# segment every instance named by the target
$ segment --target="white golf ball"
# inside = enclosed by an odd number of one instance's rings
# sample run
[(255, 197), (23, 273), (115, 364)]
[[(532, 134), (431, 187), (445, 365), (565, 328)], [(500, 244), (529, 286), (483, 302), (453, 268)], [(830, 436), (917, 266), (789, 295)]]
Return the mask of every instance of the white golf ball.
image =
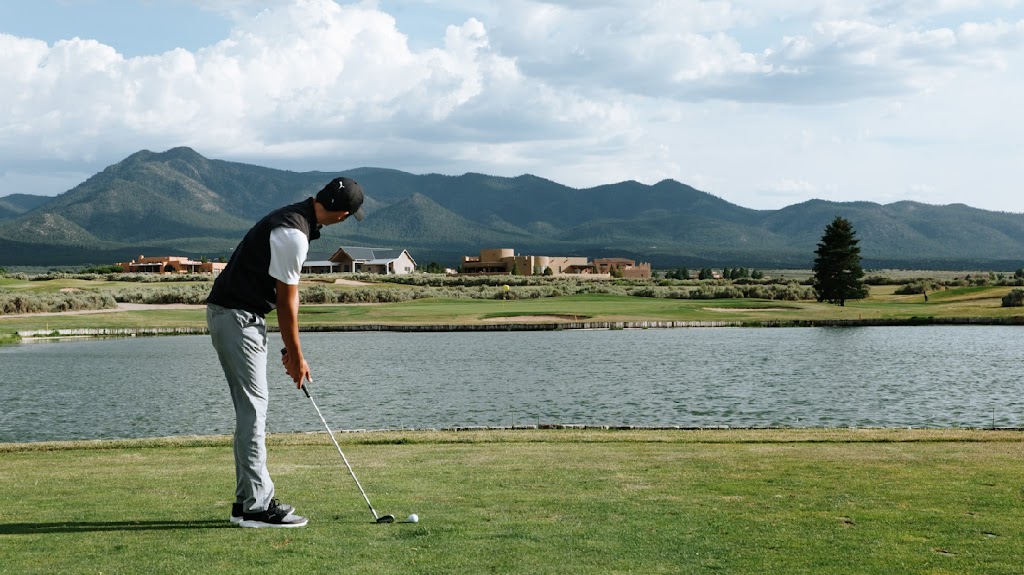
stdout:
[(416, 523), (420, 520), (419, 519), (417, 514), (414, 513), (409, 515), (408, 520), (411, 523)]

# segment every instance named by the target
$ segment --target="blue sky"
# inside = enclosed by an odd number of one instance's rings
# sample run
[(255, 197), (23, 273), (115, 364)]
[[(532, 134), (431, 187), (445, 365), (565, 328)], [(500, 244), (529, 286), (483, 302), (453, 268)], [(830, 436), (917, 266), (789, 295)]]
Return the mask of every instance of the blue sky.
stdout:
[(670, 177), (748, 208), (773, 209), (816, 198), (838, 201), (963, 203), (979, 208), (1024, 213), (1024, 112), (1024, 0), (876, 0), (860, 2), (825, 0), (548, 0), (454, 0), (337, 2), (332, 0), (14, 0), (0, 4), (0, 192), (58, 195), (135, 151), (190, 146), (207, 157), (302, 171), (377, 166), (419, 173), (516, 175), (530, 173), (578, 188), (634, 179), (649, 184)]

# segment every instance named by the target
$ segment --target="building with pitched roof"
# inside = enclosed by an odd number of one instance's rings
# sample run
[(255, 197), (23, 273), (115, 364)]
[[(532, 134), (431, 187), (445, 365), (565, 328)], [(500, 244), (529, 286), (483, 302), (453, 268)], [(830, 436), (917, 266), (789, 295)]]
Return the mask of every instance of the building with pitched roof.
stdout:
[[(328, 258), (336, 267), (333, 271), (348, 273), (371, 273), (387, 275), (400, 275), (412, 273), (416, 270), (416, 264), (408, 251), (403, 249), (343, 246)], [(306, 262), (323, 264), (324, 262)]]

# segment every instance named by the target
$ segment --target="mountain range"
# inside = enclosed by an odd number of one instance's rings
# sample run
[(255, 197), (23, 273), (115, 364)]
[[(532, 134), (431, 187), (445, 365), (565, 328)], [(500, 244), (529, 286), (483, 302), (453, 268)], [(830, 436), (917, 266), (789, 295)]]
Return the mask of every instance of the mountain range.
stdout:
[(469, 173), (459, 176), (432, 174), (417, 175), (384, 168), (359, 168), (342, 172), (295, 172), (206, 158), (190, 148), (180, 147), (160, 153), (140, 150), (57, 197), (16, 194), (0, 198), (0, 265), (47, 265), (108, 264), (144, 255), (178, 255), (213, 258), (227, 257), (248, 228), (271, 209), (312, 196), (334, 176), (346, 175), (359, 181), (366, 191), (365, 220), (327, 227), (321, 240), (311, 245), (310, 259), (323, 259), (342, 244), (408, 249), (419, 265), (434, 261), (450, 267), (485, 248), (509, 247), (522, 254), (628, 258), (650, 263), (656, 268), (688, 267), (809, 268), (825, 227), (837, 215), (851, 221), (858, 236), (865, 268), (976, 270), (1016, 270), (1024, 259), (1024, 214), (985, 211), (958, 204), (940, 206), (907, 201), (888, 204), (813, 200), (771, 211), (745, 208), (671, 179), (648, 186), (631, 180), (579, 190), (529, 174), (511, 178)]

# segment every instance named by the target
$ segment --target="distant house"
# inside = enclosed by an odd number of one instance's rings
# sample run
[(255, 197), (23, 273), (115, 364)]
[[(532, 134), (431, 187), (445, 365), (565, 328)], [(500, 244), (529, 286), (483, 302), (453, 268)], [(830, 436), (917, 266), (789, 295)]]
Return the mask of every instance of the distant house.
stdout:
[(609, 274), (613, 274), (613, 270), (617, 272), (622, 278), (651, 278), (651, 268), (649, 263), (644, 263), (638, 264), (633, 260), (621, 258), (595, 258), (593, 263), (598, 273)]
[(189, 273), (201, 273), (218, 274), (226, 267), (226, 263), (205, 261), (194, 261), (186, 257), (176, 256), (169, 256), (147, 257), (140, 255), (138, 259), (134, 259), (129, 262), (121, 262), (116, 264), (126, 273), (155, 273), (159, 274), (176, 273), (182, 274)]
[(479, 256), (464, 256), (462, 262), (462, 274), (498, 274), (543, 275), (546, 269), (550, 269), (552, 275), (565, 275), (589, 273), (593, 271), (593, 266), (589, 265), (586, 257), (561, 256), (532, 256), (516, 255), (513, 249), (482, 249)]
[(336, 266), (335, 271), (350, 273), (371, 273), (387, 275), (402, 275), (411, 273), (416, 270), (416, 263), (406, 249), (402, 249), (342, 246), (328, 260)]
[(301, 273), (306, 274), (321, 274), (334, 273), (340, 270), (340, 266), (336, 263), (328, 260), (316, 261), (308, 260), (302, 264)]
[(596, 259), (591, 263), (586, 257), (564, 256), (534, 256), (516, 255), (513, 249), (482, 249), (479, 256), (464, 256), (462, 260), (462, 274), (500, 274), (541, 275), (549, 273), (554, 276), (571, 275), (584, 275), (595, 278), (616, 275), (626, 278), (651, 278), (651, 268), (649, 263), (638, 264), (633, 260), (621, 258), (610, 258)]

